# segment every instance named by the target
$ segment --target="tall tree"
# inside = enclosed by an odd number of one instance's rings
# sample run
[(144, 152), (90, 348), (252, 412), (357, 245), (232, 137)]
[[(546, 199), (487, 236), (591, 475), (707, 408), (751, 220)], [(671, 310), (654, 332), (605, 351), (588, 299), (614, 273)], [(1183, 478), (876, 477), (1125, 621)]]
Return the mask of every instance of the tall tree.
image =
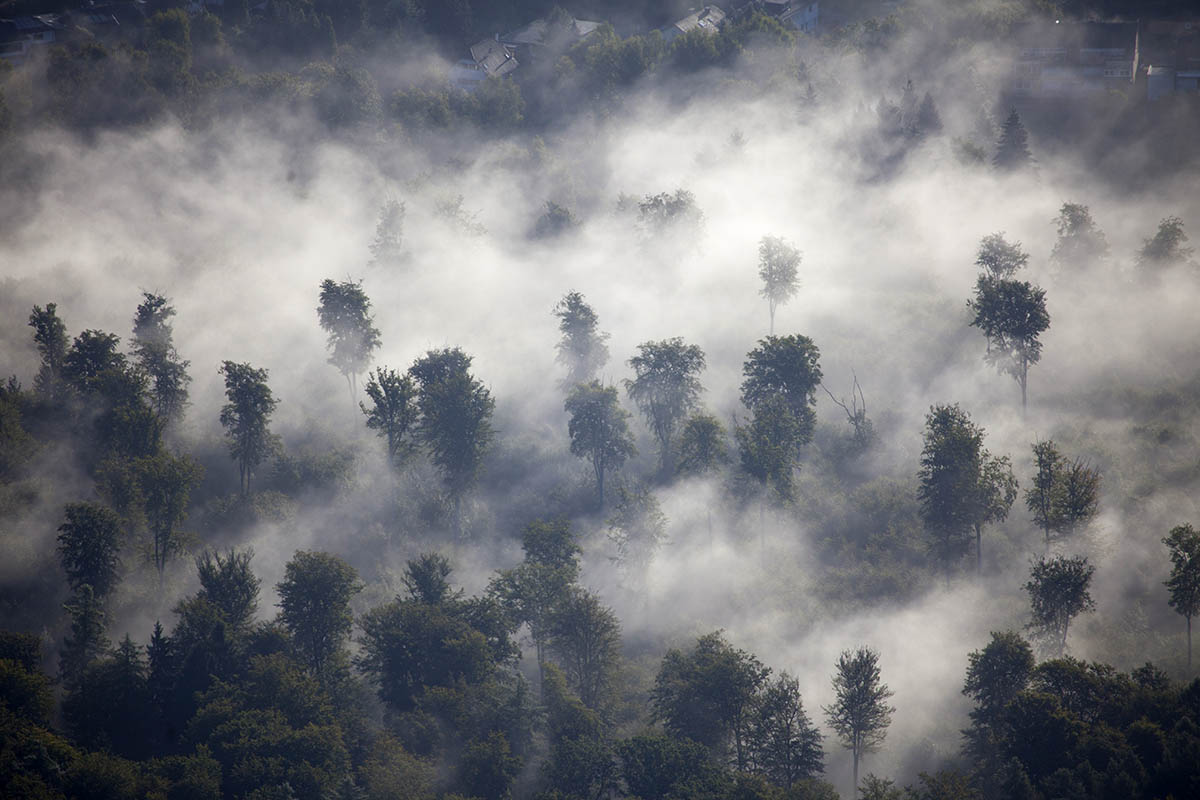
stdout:
[(461, 500), (466, 491), (475, 484), (485, 454), (494, 436), (491, 420), (495, 403), (488, 389), (468, 372), (473, 359), (458, 348), (430, 351), (410, 367), (409, 373), (418, 386), (419, 433), (443, 479), (454, 505), (456, 525), (461, 526)]
[(956, 404), (932, 407), (926, 418), (926, 427), (918, 478), (918, 498), (923, 524), (932, 539), (932, 550), (943, 564), (948, 579), (952, 564), (968, 552), (970, 532), (980, 518), (981, 480), (984, 430), (972, 422), (969, 415)]
[(760, 694), (755, 705), (749, 738), (752, 763), (755, 771), (775, 784), (790, 790), (799, 781), (817, 777), (824, 770), (820, 731), (810, 720), (804, 709), (797, 679), (784, 672)]
[(419, 420), (416, 385), (411, 375), (398, 373), (394, 370), (382, 367), (370, 373), (365, 390), (372, 403), (370, 409), (360, 401), (360, 408), (367, 419), (366, 424), (369, 429), (376, 431), (378, 436), (386, 438), (389, 463), (396, 466), (403, 464), (416, 449), (413, 439)]
[(556, 607), (551, 617), (549, 647), (550, 652), (561, 665), (569, 683), (586, 707), (599, 711), (604, 705), (612, 688), (616, 670), (619, 664), (621, 643), (619, 621), (612, 609), (605, 606), (595, 594), (576, 588)]
[(777, 306), (788, 301), (798, 292), (799, 284), (797, 273), (802, 256), (799, 250), (781, 237), (765, 236), (759, 242), (759, 275), (763, 282), (763, 287), (759, 293), (768, 301), (770, 324), (769, 333), (774, 336), (774, 320)]
[(98, 659), (107, 654), (110, 648), (110, 643), (105, 634), (106, 623), (105, 616), (100, 599), (96, 597), (90, 585), (84, 584), (72, 597), (70, 602), (64, 606), (71, 616), (71, 632), (64, 642), (60, 657), (60, 675), (68, 690), (73, 690), (82, 679), (88, 667)]
[(681, 430), (679, 440), (679, 455), (677, 469), (680, 474), (691, 475), (703, 474), (720, 467), (728, 462), (730, 458), (727, 445), (727, 431), (718, 418), (706, 412), (697, 412), (687, 419)]
[(1137, 256), (1137, 265), (1148, 272), (1158, 271), (1187, 262), (1195, 250), (1185, 245), (1188, 241), (1181, 218), (1173, 215), (1162, 219), (1154, 236), (1145, 240)]
[(607, 520), (607, 535), (616, 547), (615, 562), (624, 569), (636, 574), (646, 569), (659, 549), (666, 540), (666, 519), (656, 498), (648, 488), (640, 485), (630, 489), (622, 486), (618, 490), (618, 496), (613, 512)]
[(405, 204), (397, 198), (388, 196), (384, 201), (381, 207), (377, 224), (375, 238), (369, 246), (372, 255), (371, 264), (381, 266), (394, 266), (400, 262), (401, 258), (403, 234), (403, 226), (406, 209)]
[(185, 546), (178, 527), (186, 520), (191, 490), (203, 477), (203, 468), (187, 455), (175, 456), (163, 450), (153, 456), (138, 459), (133, 466), (135, 490), (141, 501), (142, 509), (151, 537), (151, 551), (152, 559), (159, 576), (160, 592), (167, 562)]
[(1015, 108), (1013, 108), (1003, 124), (992, 164), (1000, 171), (1011, 172), (1028, 167), (1034, 162), (1028, 146), (1028, 135)]
[(579, 573), (579, 555), (581, 551), (571, 530), (569, 521), (564, 518), (550, 521), (537, 520), (527, 525), (522, 538), (524, 561), (513, 569), (501, 571), (492, 582), (490, 589), (510, 611), (515, 622), (528, 625), (535, 649), (540, 679), (544, 685), (544, 666), (555, 612), (568, 598)]
[(195, 561), (201, 588), (198, 596), (215, 608), (229, 628), (231, 633), (244, 633), (250, 626), (257, 611), (261, 581), (255, 574), (251, 566), (254, 550), (248, 547), (240, 550), (232, 548), (224, 554), (215, 550), (205, 550)]
[(1028, 282), (993, 278), (987, 275), (979, 275), (975, 298), (968, 303), (975, 313), (971, 325), (980, 329), (988, 340), (985, 359), (1003, 373), (1011, 375), (1020, 385), (1023, 411), (1027, 408), (1028, 368), (1040, 360), (1042, 345), (1038, 338), (1050, 325), (1050, 317), (1046, 308), (1045, 291)]
[(268, 423), (277, 403), (267, 383), (268, 370), (252, 368), (249, 364), (224, 361), (219, 371), (224, 377), (228, 403), (221, 408), (220, 422), (224, 426), (232, 458), (239, 464), (240, 487), (243, 497), (249, 493), (251, 474), (276, 446), (277, 438), (269, 432)]
[(1057, 228), (1057, 238), (1051, 256), (1051, 260), (1063, 267), (1076, 269), (1092, 267), (1108, 258), (1109, 248), (1104, 232), (1099, 229), (1092, 217), (1088, 206), (1075, 203), (1065, 203), (1061, 206), (1059, 214), (1053, 221)]
[(362, 288), (361, 281), (334, 282), (331, 278), (321, 282), (317, 312), (320, 325), (327, 334), (327, 348), (330, 352), (329, 362), (345, 376), (352, 400), (356, 397), (357, 377), (367, 369), (372, 353), (380, 346), (380, 334), (370, 313), (371, 302)]
[(1187, 626), (1187, 663), (1189, 671), (1192, 666), (1192, 618), (1200, 612), (1200, 533), (1196, 532), (1189, 523), (1172, 529), (1167, 537), (1161, 541), (1167, 546), (1172, 565), (1171, 575), (1165, 583), (1170, 593), (1169, 605), (1185, 618)]
[(770, 396), (755, 404), (749, 422), (735, 426), (734, 434), (738, 447), (741, 466), (745, 472), (759, 483), (764, 492), (769, 488), (774, 490), (778, 499), (784, 502), (791, 502), (794, 487), (793, 472), (801, 447), (811, 439), (813, 425), (806, 425), (803, 418), (797, 416), (788, 402), (781, 396)]
[(127, 365), (125, 356), (118, 351), (119, 339), (116, 335), (93, 329), (88, 329), (80, 333), (73, 341), (72, 346), (63, 359), (62, 375), (71, 386), (81, 393), (87, 395), (102, 393), (107, 380), (114, 373), (123, 373)]
[(570, 417), (568, 427), (570, 442), (570, 452), (574, 455), (591, 461), (597, 484), (597, 507), (603, 511), (604, 503), (605, 476), (610, 469), (618, 469), (628, 457), (636, 454), (636, 448), (627, 421), (630, 415), (620, 406), (616, 387), (605, 387), (595, 380), (588, 383), (576, 383), (563, 405)]
[(749, 352), (743, 366), (744, 381), (741, 385), (741, 398), (744, 405), (754, 412), (770, 398), (777, 397), (785, 401), (801, 429), (803, 444), (810, 440), (815, 424), (816, 391), (821, 382), (820, 351), (810, 338), (800, 335), (769, 336), (759, 341), (757, 347)]
[(34, 340), (41, 359), (41, 363), (34, 382), (35, 391), (41, 396), (52, 403), (60, 402), (64, 399), (66, 387), (63, 371), (68, 348), (68, 340), (65, 325), (56, 313), (56, 304), (48, 303), (45, 308), (34, 306), (27, 324), (34, 329)]
[(676, 736), (689, 738), (706, 745), (716, 756), (730, 759), (739, 771), (746, 771), (750, 764), (750, 729), (755, 698), (769, 676), (770, 669), (762, 665), (756, 657), (727, 643), (718, 630), (700, 637), (690, 651), (670, 650), (663, 659), (651, 696), (655, 716), (663, 722), (665, 728)]
[(285, 567), (285, 578), (276, 586), (279, 596), (280, 620), (292, 634), (297, 647), (314, 675), (324, 685), (331, 677), (331, 672), (339, 663), (339, 656), (350, 633), (353, 620), (349, 602), (363, 587), (355, 570), (341, 558), (325, 552), (298, 551)]
[(833, 679), (835, 702), (824, 708), (828, 724), (835, 732), (843, 746), (852, 751), (854, 791), (857, 796), (859, 777), (859, 764), (863, 756), (878, 749), (884, 740), (895, 708), (887, 704), (894, 693), (881, 680), (878, 652), (866, 647), (861, 647), (854, 651), (846, 650), (840, 654)]
[(1028, 264), (1029, 256), (1023, 249), (1020, 242), (1008, 242), (1003, 233), (999, 232), (984, 237), (981, 241), (975, 264), (980, 267), (988, 278), (995, 280), (1008, 280), (1014, 278), (1017, 272)]
[(598, 331), (598, 316), (580, 293), (572, 291), (567, 293), (554, 308), (554, 314), (559, 320), (559, 329), (562, 337), (557, 346), (557, 360), (568, 372), (560, 384), (569, 392), (577, 384), (590, 382), (596, 378), (599, 371), (608, 361), (609, 354), (605, 341), (609, 335)]
[(1071, 620), (1080, 613), (1095, 609), (1089, 590), (1090, 582), (1095, 570), (1085, 557), (1069, 557), (1060, 555), (1051, 559), (1041, 558), (1031, 566), (1030, 580), (1023, 586), (1031, 599), (1031, 622), (1028, 629), (1038, 638), (1044, 641), (1050, 651), (1060, 658), (1065, 653), (1068, 628)]
[(1043, 529), (1047, 555), (1053, 536), (1068, 536), (1089, 522), (1098, 511), (1100, 474), (1081, 459), (1069, 460), (1061, 454), (1052, 439), (1033, 444), (1035, 473), (1030, 488), (1026, 490), (1025, 501), (1035, 523)]
[(983, 450), (980, 457), (980, 469), (973, 499), (972, 522), (975, 532), (977, 563), (977, 572), (982, 575), (982, 531), (984, 526), (1005, 521), (1018, 493), (1018, 483), (1012, 471), (1010, 459), (1006, 456), (993, 456), (988, 450)]
[(66, 521), (58, 528), (58, 552), (72, 592), (78, 593), (85, 584), (90, 586), (97, 601), (103, 603), (116, 585), (120, 563), (119, 556), (121, 521), (117, 514), (105, 506), (95, 503), (70, 503), (65, 506)]
[(176, 314), (168, 299), (160, 295), (143, 292), (143, 302), (137, 307), (133, 323), (133, 350), (138, 364), (150, 379), (150, 401), (155, 413), (165, 421), (172, 422), (178, 420), (188, 402), (188, 384), (192, 381), (187, 372), (190, 362), (180, 358), (173, 342), (173, 328), (169, 320)]
[(1014, 631), (992, 632), (990, 641), (981, 651), (974, 651), (968, 655), (968, 667), (962, 693), (975, 701), (975, 707), (969, 714), (972, 726), (963, 732), (966, 740), (964, 750), (979, 766), (983, 781), (991, 781), (1003, 765), (1000, 758), (1000, 739), (1002, 735), (1002, 718), (1005, 708), (1029, 683), (1036, 662), (1030, 645)]
[(686, 345), (681, 337), (666, 340), (646, 342), (638, 346), (639, 353), (628, 361), (635, 373), (635, 378), (624, 381), (627, 394), (643, 413), (659, 445), (661, 475), (665, 477), (671, 474), (674, 461), (673, 435), (680, 422), (697, 406), (703, 388), (698, 377), (705, 367), (705, 355), (697, 345)]

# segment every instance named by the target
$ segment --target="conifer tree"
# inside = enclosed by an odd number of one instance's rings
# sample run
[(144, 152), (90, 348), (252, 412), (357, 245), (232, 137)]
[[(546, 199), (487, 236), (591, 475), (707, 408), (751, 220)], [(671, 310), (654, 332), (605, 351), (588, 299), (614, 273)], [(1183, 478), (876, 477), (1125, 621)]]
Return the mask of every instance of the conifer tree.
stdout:
[(1016, 110), (1012, 109), (1002, 126), (1001, 132), (997, 145), (997, 150), (992, 162), (995, 168), (1001, 171), (1013, 172), (1031, 165), (1033, 161), (1028, 145), (1028, 136)]

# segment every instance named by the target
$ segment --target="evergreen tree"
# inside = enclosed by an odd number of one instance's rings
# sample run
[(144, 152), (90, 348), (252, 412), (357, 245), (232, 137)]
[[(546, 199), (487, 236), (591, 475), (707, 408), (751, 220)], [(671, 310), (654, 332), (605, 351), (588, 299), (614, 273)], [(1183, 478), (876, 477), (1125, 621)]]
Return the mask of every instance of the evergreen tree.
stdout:
[(34, 383), (35, 392), (51, 403), (60, 403), (64, 400), (67, 387), (64, 377), (64, 366), (68, 348), (68, 340), (65, 325), (56, 313), (56, 304), (48, 303), (45, 308), (34, 306), (28, 323), (34, 330), (34, 339), (41, 361)]
[(120, 564), (118, 553), (120, 545), (121, 520), (110, 508), (94, 503), (70, 503), (65, 506), (66, 521), (59, 526), (58, 549), (61, 562), (73, 592), (78, 593), (85, 584), (90, 586), (98, 602), (103, 603), (117, 584), (117, 575)]
[(554, 314), (559, 320), (559, 327), (562, 337), (557, 346), (557, 360), (568, 372), (560, 384), (568, 392), (576, 385), (594, 380), (598, 372), (608, 362), (609, 354), (605, 341), (609, 335), (598, 331), (598, 317), (592, 307), (586, 303), (582, 294), (573, 291), (567, 293), (554, 308)]
[(108, 653), (111, 644), (105, 634), (106, 625), (105, 616), (100, 600), (89, 585), (83, 584), (64, 607), (71, 616), (71, 633), (65, 640), (60, 656), (60, 675), (68, 691), (76, 688), (90, 665)]
[(1012, 172), (1031, 166), (1033, 161), (1028, 145), (1028, 136), (1017, 112), (1014, 107), (1003, 124), (993, 160), (993, 164), (999, 171)]
[(280, 620), (292, 634), (297, 648), (306, 660), (311, 671), (322, 684), (326, 683), (343, 656), (343, 646), (350, 633), (353, 621), (350, 602), (363, 587), (354, 569), (342, 559), (329, 553), (298, 551), (286, 565), (284, 580), (276, 586), (279, 596)]
[(188, 402), (188, 384), (192, 381), (186, 370), (191, 362), (180, 359), (173, 343), (173, 330), (169, 320), (177, 313), (164, 296), (143, 292), (143, 301), (137, 308), (133, 324), (133, 349), (138, 364), (150, 379), (150, 394), (151, 406), (157, 415), (167, 422), (176, 421), (182, 414)]

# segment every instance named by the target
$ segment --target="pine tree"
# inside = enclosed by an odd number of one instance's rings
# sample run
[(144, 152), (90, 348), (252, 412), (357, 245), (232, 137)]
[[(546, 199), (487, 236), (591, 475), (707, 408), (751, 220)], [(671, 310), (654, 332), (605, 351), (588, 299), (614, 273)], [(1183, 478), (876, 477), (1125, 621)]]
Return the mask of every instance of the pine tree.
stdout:
[(1029, 166), (1034, 162), (1028, 146), (1028, 136), (1016, 110), (1013, 108), (1003, 124), (1000, 137), (997, 143), (997, 150), (992, 163), (998, 170), (1012, 172)]

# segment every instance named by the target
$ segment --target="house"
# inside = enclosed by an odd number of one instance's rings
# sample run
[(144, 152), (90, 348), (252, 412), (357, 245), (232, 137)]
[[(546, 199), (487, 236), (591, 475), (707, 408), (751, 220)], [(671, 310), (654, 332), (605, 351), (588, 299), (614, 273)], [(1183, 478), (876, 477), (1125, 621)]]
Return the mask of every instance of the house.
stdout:
[(454, 88), (466, 91), (473, 91), (485, 80), (491, 77), (501, 77), (514, 71), (519, 65), (513, 48), (494, 39), (484, 39), (471, 46), (468, 57), (458, 61), (450, 72), (449, 81)]
[(679, 20), (672, 25), (661, 30), (664, 42), (669, 43), (679, 36), (690, 31), (699, 29), (713, 32), (717, 31), (726, 19), (726, 13), (718, 7), (713, 5), (708, 5)]
[(87, 30), (96, 37), (101, 39), (116, 38), (132, 39), (144, 24), (147, 16), (145, 0), (134, 0), (127, 2), (89, 2), (76, 9), (65, 12), (64, 21), (69, 25)]
[(531, 63), (552, 61), (568, 49), (595, 33), (604, 23), (576, 19), (568, 14), (564, 13), (537, 19), (514, 31), (496, 37), (500, 43), (513, 49), (516, 56), (524, 63)]
[(1058, 100), (1101, 95), (1112, 89), (1127, 90), (1131, 88), (1138, 70), (1139, 56), (1138, 23), (1112, 22), (1039, 22), (1022, 26), (1014, 31), (1015, 58), (1008, 89), (1015, 95), (1034, 100)]
[(785, 25), (810, 34), (815, 34), (817, 30), (820, 12), (819, 3), (806, 0), (758, 0), (762, 11), (768, 15), (777, 18)]
[(67, 31), (67, 26), (59, 15), (45, 14), (4, 19), (0, 19), (0, 57), (14, 63), (22, 63), (35, 54), (39, 50), (61, 39)]
[(1146, 80), (1147, 101), (1152, 102), (1171, 95), (1200, 93), (1200, 20), (1194, 21), (1151, 21), (1143, 23), (1140, 31), (1141, 59)]

